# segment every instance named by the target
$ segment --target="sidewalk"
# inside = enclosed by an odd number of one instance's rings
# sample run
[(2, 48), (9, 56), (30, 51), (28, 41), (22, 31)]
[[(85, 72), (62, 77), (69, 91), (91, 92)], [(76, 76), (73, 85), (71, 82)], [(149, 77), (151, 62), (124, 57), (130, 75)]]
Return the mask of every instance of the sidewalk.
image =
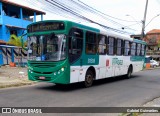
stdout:
[(3, 66), (1, 67), (0, 68), (0, 89), (2, 88), (11, 87), (15, 87), (25, 85), (30, 85), (35, 83), (36, 82), (29, 81), (27, 75), (27, 69), (25, 66), (24, 68), (20, 67), (15, 67)]

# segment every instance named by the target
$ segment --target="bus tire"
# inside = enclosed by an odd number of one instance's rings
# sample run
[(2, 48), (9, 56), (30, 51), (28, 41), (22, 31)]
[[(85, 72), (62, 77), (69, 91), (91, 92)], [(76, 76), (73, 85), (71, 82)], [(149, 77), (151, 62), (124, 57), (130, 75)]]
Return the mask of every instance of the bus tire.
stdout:
[(94, 75), (92, 71), (90, 70), (89, 69), (86, 73), (85, 78), (84, 85), (87, 89), (87, 87), (91, 87), (93, 83), (94, 77)]
[(127, 72), (126, 78), (129, 79), (131, 78), (132, 71), (132, 67), (130, 65)]

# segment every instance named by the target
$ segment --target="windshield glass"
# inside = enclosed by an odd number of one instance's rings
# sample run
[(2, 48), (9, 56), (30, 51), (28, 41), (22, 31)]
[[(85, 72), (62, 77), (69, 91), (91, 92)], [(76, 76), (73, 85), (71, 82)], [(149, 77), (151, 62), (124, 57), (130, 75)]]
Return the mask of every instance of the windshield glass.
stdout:
[(66, 36), (64, 34), (60, 34), (56, 35), (55, 34), (51, 34), (51, 35), (32, 36), (28, 37), (28, 60), (45, 61), (55, 61), (64, 60), (66, 57)]

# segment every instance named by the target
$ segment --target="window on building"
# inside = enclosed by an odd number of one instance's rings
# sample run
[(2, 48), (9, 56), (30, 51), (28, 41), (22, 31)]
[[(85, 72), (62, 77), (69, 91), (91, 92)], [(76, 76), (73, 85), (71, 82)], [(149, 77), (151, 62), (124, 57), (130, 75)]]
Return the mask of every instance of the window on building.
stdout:
[(107, 48), (106, 41), (107, 37), (103, 35), (98, 35), (98, 53), (101, 54), (106, 54)]
[(12, 34), (17, 36), (17, 30), (11, 30), (10, 33), (11, 36)]
[(96, 41), (96, 33), (90, 32), (87, 31), (86, 34), (86, 53), (89, 54), (96, 54), (97, 50), (97, 45), (96, 47), (97, 42)]

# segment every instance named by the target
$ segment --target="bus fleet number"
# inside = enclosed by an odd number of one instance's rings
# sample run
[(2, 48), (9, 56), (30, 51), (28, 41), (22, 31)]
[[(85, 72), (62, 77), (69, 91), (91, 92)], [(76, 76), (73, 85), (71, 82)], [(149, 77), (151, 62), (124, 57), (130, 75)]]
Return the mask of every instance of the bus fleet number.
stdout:
[(91, 58), (89, 58), (88, 61), (88, 63), (95, 63), (95, 59)]

